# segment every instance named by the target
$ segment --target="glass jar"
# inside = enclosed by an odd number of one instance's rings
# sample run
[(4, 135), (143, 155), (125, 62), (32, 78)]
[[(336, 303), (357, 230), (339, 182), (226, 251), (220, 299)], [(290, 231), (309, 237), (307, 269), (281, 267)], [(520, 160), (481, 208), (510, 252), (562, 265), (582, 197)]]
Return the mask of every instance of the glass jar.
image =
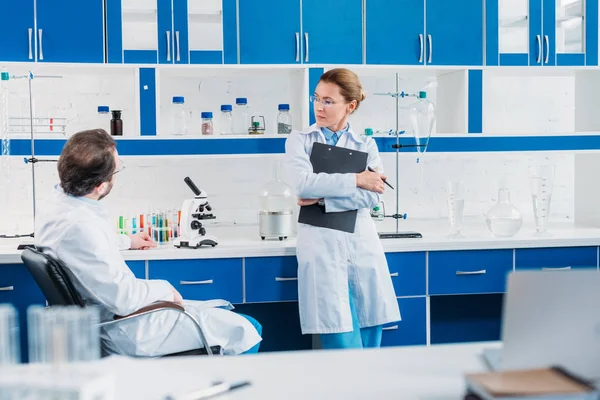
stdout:
[(202, 112), (201, 115), (202, 120), (201, 123), (201, 127), (202, 135), (212, 135), (214, 134), (213, 123), (213, 113), (211, 112)]
[(220, 133), (223, 135), (232, 134), (234, 129), (234, 121), (232, 113), (232, 105), (221, 105), (220, 128)]
[(247, 99), (245, 98), (236, 98), (236, 105), (233, 117), (234, 117), (234, 134), (247, 134), (250, 125), (249, 118), (249, 113)]
[(492, 234), (498, 237), (512, 237), (520, 230), (523, 220), (522, 215), (516, 207), (510, 203), (510, 190), (506, 188), (500, 188), (498, 192), (498, 199), (497, 204), (492, 207), (485, 215), (486, 227)]
[(184, 105), (185, 101), (183, 96), (176, 96), (172, 98), (173, 108), (173, 135), (183, 135), (187, 134), (187, 115)]
[(106, 131), (106, 132), (110, 132), (110, 124), (111, 116), (109, 106), (98, 106), (97, 109), (97, 128), (100, 128)]
[(279, 112), (277, 118), (277, 134), (290, 134), (292, 130), (292, 117), (290, 113), (290, 108), (289, 104), (279, 104), (278, 107)]

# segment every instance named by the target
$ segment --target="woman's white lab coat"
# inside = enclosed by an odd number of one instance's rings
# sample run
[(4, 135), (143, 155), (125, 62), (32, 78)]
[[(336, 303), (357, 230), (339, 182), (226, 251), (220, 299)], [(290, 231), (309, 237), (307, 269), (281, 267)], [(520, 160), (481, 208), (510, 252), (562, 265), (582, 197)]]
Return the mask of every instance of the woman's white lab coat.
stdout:
[[(310, 158), (313, 142), (326, 143), (325, 137), (318, 126), (314, 125), (302, 131), (294, 131), (286, 141), (286, 156), (287, 178), (293, 185), (299, 198), (308, 199), (324, 199), (326, 212), (337, 212), (358, 209), (358, 216), (354, 234), (298, 223), (297, 247), (299, 303), (302, 332), (307, 334), (339, 333), (352, 331), (352, 320), (348, 296), (353, 296), (359, 323), (361, 328), (399, 321), (401, 317), (383, 248), (369, 210), (381, 200), (377, 193), (357, 188), (355, 174), (314, 174)], [(369, 166), (383, 173), (383, 167), (374, 139), (356, 134), (350, 126), (349, 131), (341, 136), (336, 146), (367, 152)]]
[[(136, 278), (124, 261), (120, 250), (130, 248), (130, 239), (123, 235), (117, 235), (101, 202), (80, 197), (76, 198), (65, 194), (58, 185), (51, 200), (41, 206), (42, 210), (36, 221), (36, 246), (45, 252), (63, 261), (72, 277), (74, 285), (87, 304), (99, 306), (102, 321), (112, 320), (115, 315), (127, 315), (156, 301), (173, 301), (173, 288), (169, 282), (162, 280), (148, 280)], [(173, 311), (162, 311), (123, 322), (101, 332), (102, 338), (109, 345), (108, 350), (112, 353), (140, 356), (153, 356), (173, 353), (202, 347), (197, 331), (188, 318)], [(222, 300), (207, 301), (184, 301), (185, 308), (198, 319), (211, 346), (221, 345), (227, 354), (237, 354), (247, 351), (261, 340), (257, 331), (247, 319), (230, 311), (216, 307), (234, 308), (227, 302)]]

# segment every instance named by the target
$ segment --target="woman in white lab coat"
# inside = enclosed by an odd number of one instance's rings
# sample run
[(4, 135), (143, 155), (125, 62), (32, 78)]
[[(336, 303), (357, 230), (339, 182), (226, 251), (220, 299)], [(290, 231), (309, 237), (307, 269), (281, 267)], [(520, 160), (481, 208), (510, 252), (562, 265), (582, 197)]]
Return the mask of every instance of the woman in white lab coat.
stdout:
[[(401, 317), (384, 252), (369, 210), (378, 203), (385, 187), (382, 162), (375, 142), (371, 137), (361, 136), (348, 124), (348, 119), (366, 97), (356, 74), (346, 69), (333, 69), (322, 75), (311, 99), (317, 123), (301, 131), (294, 131), (286, 141), (286, 162), (289, 178), (295, 187), (299, 205), (304, 206), (319, 203), (327, 213), (359, 209), (354, 234), (300, 223), (298, 227), (297, 248), (299, 301), (301, 326), (303, 334), (320, 334), (322, 348), (345, 348), (380, 347), (383, 324), (398, 321)], [(368, 165), (378, 172), (365, 171), (358, 174), (339, 174), (313, 173), (310, 156), (314, 141), (362, 151), (368, 153)]]

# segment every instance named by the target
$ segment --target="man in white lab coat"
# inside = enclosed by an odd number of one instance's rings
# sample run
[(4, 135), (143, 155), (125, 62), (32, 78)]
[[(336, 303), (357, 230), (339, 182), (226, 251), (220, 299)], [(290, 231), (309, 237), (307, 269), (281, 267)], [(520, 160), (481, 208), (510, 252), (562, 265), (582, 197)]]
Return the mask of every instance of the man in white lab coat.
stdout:
[[(100, 200), (110, 193), (116, 176), (123, 168), (116, 149), (115, 141), (103, 130), (90, 130), (74, 134), (64, 146), (58, 164), (60, 184), (56, 186), (52, 200), (41, 206), (36, 221), (36, 247), (62, 261), (66, 266), (76, 288), (87, 304), (99, 306), (102, 321), (113, 320), (115, 315), (127, 315), (156, 301), (173, 301), (182, 305), (200, 322), (210, 346), (221, 345), (226, 354), (235, 354), (257, 352), (260, 341), (261, 327), (254, 319), (232, 312), (232, 305), (223, 299), (204, 302), (183, 300), (177, 290), (167, 281), (137, 279), (124, 261), (120, 249), (145, 249), (156, 246), (148, 234), (117, 235)], [(110, 353), (138, 356), (157, 356), (204, 347), (190, 319), (174, 311), (161, 311), (124, 322), (101, 332), (104, 343)]]

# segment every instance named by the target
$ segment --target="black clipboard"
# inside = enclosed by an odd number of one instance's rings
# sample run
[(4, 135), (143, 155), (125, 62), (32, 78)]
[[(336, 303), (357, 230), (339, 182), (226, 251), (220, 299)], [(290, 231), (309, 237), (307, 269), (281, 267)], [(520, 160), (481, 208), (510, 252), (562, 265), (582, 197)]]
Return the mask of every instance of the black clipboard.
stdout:
[[(361, 173), (367, 169), (368, 153), (342, 147), (338, 147), (316, 142), (313, 145), (310, 159), (314, 173)], [(298, 222), (314, 226), (322, 227), (346, 232), (350, 233), (354, 233), (358, 210), (353, 210), (340, 212), (326, 213), (324, 207), (315, 204), (308, 206), (304, 206), (300, 209)]]

